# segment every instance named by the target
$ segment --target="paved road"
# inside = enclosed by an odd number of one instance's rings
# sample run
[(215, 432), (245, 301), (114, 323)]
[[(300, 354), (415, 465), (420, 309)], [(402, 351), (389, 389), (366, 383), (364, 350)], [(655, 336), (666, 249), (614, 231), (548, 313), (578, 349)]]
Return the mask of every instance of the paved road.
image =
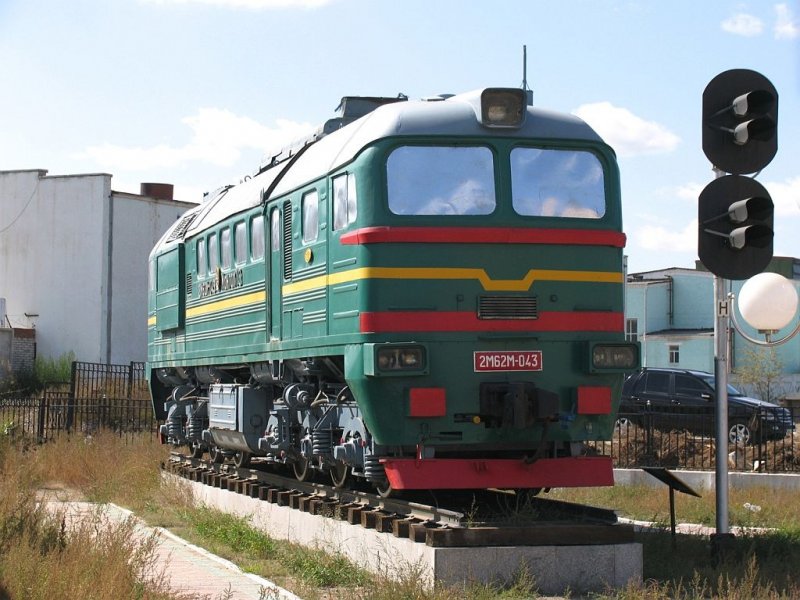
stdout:
[[(84, 518), (98, 519), (111, 525), (124, 522), (129, 518), (135, 520), (135, 535), (144, 539), (156, 533), (158, 541), (156, 551), (157, 559), (155, 564), (162, 568), (171, 589), (189, 598), (216, 600), (300, 600), (297, 596), (261, 577), (244, 572), (232, 563), (190, 543), (162, 528), (153, 528), (146, 525), (129, 511), (113, 504), (99, 505), (93, 503), (72, 501), (62, 502), (50, 500), (46, 503), (50, 510), (64, 514), (68, 528)], [(157, 572), (149, 576), (158, 576)]]

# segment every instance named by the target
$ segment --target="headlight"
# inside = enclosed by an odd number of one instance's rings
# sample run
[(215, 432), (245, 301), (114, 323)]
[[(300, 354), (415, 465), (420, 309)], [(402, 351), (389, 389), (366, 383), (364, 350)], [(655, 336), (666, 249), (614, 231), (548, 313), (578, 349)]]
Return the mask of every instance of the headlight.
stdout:
[(377, 366), (380, 371), (396, 371), (408, 370), (419, 371), (425, 367), (424, 360), (424, 352), (422, 347), (383, 347), (378, 350), (377, 355)]
[(481, 121), (483, 125), (491, 127), (520, 127), (523, 121), (526, 113), (526, 95), (524, 90), (512, 88), (486, 88), (481, 95)]
[(629, 371), (636, 370), (639, 365), (639, 348), (637, 344), (597, 344), (592, 348), (591, 361), (593, 369), (611, 369)]

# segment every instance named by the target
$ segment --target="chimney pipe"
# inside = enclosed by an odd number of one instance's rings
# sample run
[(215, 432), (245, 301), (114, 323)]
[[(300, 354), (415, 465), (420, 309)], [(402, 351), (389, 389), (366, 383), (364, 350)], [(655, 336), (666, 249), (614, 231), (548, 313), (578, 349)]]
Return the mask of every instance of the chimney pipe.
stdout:
[(140, 183), (140, 195), (146, 196), (157, 199), (166, 200), (173, 200), (174, 188), (173, 184), (157, 183)]

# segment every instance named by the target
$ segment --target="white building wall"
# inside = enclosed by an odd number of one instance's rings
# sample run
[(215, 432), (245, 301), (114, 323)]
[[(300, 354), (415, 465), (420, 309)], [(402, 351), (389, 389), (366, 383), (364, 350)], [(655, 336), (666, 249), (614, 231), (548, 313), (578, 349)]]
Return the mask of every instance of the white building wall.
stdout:
[(6, 298), (8, 316), (14, 326), (37, 328), (37, 354), (55, 358), (72, 350), (81, 360), (99, 361), (101, 357), (102, 324), (98, 319), (102, 306), (103, 237), (104, 233), (103, 201), (110, 193), (111, 176), (106, 174), (63, 177), (46, 177), (46, 171), (0, 172), (0, 294)]
[(147, 328), (147, 285), (149, 252), (162, 235), (189, 206), (185, 203), (147, 198), (139, 196), (114, 192), (112, 196), (113, 217), (112, 238), (111, 314), (110, 343), (107, 361), (116, 364), (146, 360)]
[(78, 360), (103, 363), (108, 362), (123, 363), (146, 358), (146, 320), (147, 258), (152, 247), (177, 216), (193, 205), (186, 203), (160, 200), (114, 192), (112, 203), (111, 174), (47, 176), (45, 170), (25, 171), (0, 171), (0, 297), (7, 298), (6, 311), (13, 327), (36, 327), (37, 352), (39, 356), (56, 358), (72, 350)]

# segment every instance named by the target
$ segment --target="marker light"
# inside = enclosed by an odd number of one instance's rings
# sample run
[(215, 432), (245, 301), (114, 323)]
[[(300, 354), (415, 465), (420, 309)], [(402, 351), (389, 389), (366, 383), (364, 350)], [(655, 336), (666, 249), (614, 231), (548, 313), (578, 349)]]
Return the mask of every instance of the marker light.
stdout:
[(630, 344), (616, 344), (612, 345), (602, 344), (597, 344), (592, 349), (592, 367), (598, 369), (613, 369), (634, 370), (638, 367), (639, 357), (638, 346)]
[(391, 346), (378, 349), (377, 362), (378, 368), (382, 371), (411, 370), (419, 370), (424, 368), (424, 355), (422, 347), (397, 347)]

